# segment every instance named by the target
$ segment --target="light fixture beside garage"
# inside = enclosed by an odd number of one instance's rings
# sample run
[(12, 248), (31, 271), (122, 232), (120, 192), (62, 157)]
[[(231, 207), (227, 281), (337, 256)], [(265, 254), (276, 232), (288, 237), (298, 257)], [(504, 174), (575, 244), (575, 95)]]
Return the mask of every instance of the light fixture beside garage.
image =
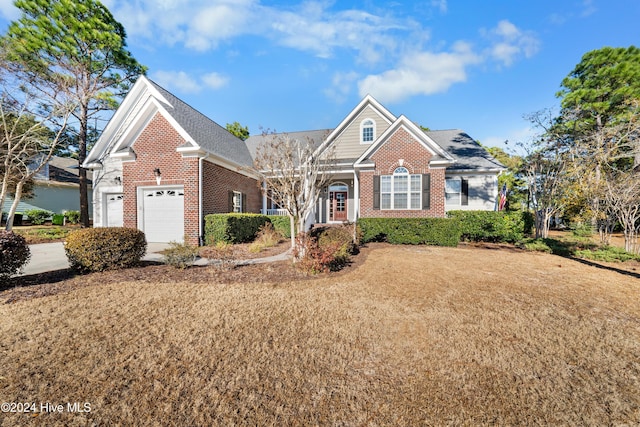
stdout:
[(154, 170), (154, 174), (156, 178), (157, 185), (160, 185), (161, 179), (161, 172), (159, 168), (155, 168)]
[(117, 185), (121, 185), (122, 183), (121, 177), (120, 176), (116, 176), (114, 179), (114, 183)]

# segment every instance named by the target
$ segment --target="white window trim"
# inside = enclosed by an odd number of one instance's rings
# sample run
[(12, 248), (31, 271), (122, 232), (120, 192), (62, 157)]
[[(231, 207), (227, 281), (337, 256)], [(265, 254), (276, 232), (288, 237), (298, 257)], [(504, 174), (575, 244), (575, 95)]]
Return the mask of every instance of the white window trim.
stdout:
[[(369, 145), (373, 143), (376, 139), (377, 131), (376, 121), (370, 118), (366, 118), (361, 121), (360, 126), (360, 132), (359, 136), (361, 144), (365, 144)], [(363, 132), (365, 127), (365, 122), (369, 122), (368, 121), (372, 122), (373, 133), (371, 141), (364, 141), (364, 137)], [(371, 125), (366, 125), (368, 127)]]
[[(446, 177), (445, 180), (445, 205), (450, 206), (462, 206), (462, 177)], [(446, 186), (447, 181), (459, 181), (460, 190), (457, 192), (447, 192), (447, 184)], [(448, 197), (447, 198), (448, 194), (457, 194), (457, 201), (450, 201)]]
[(233, 191), (233, 213), (242, 213), (242, 192), (237, 191)]
[[(422, 210), (422, 174), (410, 174), (407, 169), (403, 167), (396, 168), (396, 169), (392, 175), (381, 175), (380, 180), (380, 210)], [(394, 185), (395, 187), (394, 178), (397, 176), (404, 176), (408, 178), (407, 187), (407, 207), (401, 208), (396, 208), (394, 205), (395, 197)], [(390, 192), (382, 192), (382, 182), (385, 177), (390, 177)], [(411, 182), (413, 177), (417, 176), (419, 180), (419, 191), (412, 191)], [(383, 207), (383, 203), (382, 198), (383, 194), (390, 194), (390, 207), (388, 208)], [(417, 207), (413, 207), (411, 204), (411, 197), (412, 193), (417, 193), (419, 196)], [(403, 169), (407, 172), (397, 172), (398, 169)]]

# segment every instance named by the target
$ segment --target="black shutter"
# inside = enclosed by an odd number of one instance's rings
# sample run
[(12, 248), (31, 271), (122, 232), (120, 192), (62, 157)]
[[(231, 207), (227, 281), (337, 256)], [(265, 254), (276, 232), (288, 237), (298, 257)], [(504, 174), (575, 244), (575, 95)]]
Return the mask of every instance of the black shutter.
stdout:
[(375, 210), (379, 210), (380, 208), (380, 176), (378, 175), (374, 175), (373, 178), (373, 209)]
[(422, 175), (422, 210), (430, 210), (430, 189), (431, 185), (430, 180), (430, 174), (428, 173)]
[(229, 190), (228, 193), (228, 212), (232, 212), (234, 211), (233, 200), (233, 195), (234, 195), (233, 191)]
[(462, 180), (461, 178), (461, 205), (466, 206), (468, 205), (468, 180), (463, 178)]
[(247, 196), (245, 193), (241, 193), (241, 198), (242, 202), (241, 207), (243, 213), (246, 213), (247, 211)]

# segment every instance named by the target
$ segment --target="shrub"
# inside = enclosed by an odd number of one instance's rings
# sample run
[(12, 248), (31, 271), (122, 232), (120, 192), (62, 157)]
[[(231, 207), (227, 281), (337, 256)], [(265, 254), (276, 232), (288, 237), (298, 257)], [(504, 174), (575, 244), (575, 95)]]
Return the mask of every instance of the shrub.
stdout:
[(283, 216), (269, 215), (268, 217), (273, 225), (275, 230), (280, 233), (283, 237), (287, 239), (291, 237), (291, 231), (290, 220), (289, 216)]
[(31, 224), (36, 225), (41, 225), (49, 218), (53, 215), (53, 212), (45, 210), (37, 209), (33, 209), (24, 212), (25, 215), (29, 217)]
[(362, 232), (362, 242), (365, 243), (373, 241), (385, 241), (394, 244), (427, 244), (441, 246), (451, 246), (455, 247), (459, 243), (461, 233), (458, 220), (450, 218), (360, 218), (357, 223)]
[(6, 279), (20, 271), (22, 267), (26, 264), (30, 257), (30, 250), (24, 237), (10, 231), (0, 230), (0, 279)]
[(78, 230), (69, 233), (65, 242), (65, 251), (71, 265), (75, 269), (81, 272), (88, 272), (127, 268), (137, 265), (145, 254), (147, 245), (144, 233), (136, 229), (116, 227), (104, 227), (102, 228), (90, 228)]
[(243, 214), (232, 213), (228, 214), (210, 214), (205, 217), (205, 240), (207, 245), (217, 242), (223, 241), (229, 243), (245, 243), (253, 240), (260, 228), (266, 223), (270, 221), (266, 215), (254, 214)]
[(176, 242), (173, 241), (168, 243), (170, 247), (164, 251), (164, 259), (165, 263), (177, 268), (184, 269), (196, 260), (200, 249), (196, 246)]
[(78, 211), (73, 210), (65, 212), (65, 215), (70, 224), (78, 224), (79, 222), (80, 216), (80, 212)]
[(465, 241), (508, 242), (516, 242), (522, 240), (527, 233), (527, 213), (519, 211), (508, 212), (500, 211), (451, 211), (447, 213), (448, 217), (457, 219), (460, 223), (461, 233), (461, 239)]
[(298, 259), (297, 266), (305, 271), (315, 274), (320, 272), (341, 270), (348, 262), (351, 255), (357, 252), (357, 246), (354, 242), (353, 235), (353, 224), (329, 227), (320, 227), (312, 229), (309, 233), (301, 234), (297, 237), (297, 248), (294, 255)]
[(254, 241), (249, 247), (249, 251), (253, 253), (258, 253), (264, 249), (269, 248), (275, 246), (282, 240), (282, 236), (279, 232), (275, 230), (273, 225), (271, 222), (267, 222), (262, 226), (258, 232)]
[(605, 246), (595, 250), (578, 250), (574, 253), (578, 257), (597, 261), (612, 262), (623, 262), (631, 260), (640, 261), (640, 255), (627, 252), (623, 248), (610, 246)]
[(574, 237), (578, 237), (587, 238), (591, 238), (593, 234), (593, 229), (591, 225), (583, 222), (579, 222), (571, 225), (571, 231)]
[(59, 226), (64, 225), (64, 221), (65, 217), (63, 214), (54, 214), (52, 217), (52, 225), (57, 225)]

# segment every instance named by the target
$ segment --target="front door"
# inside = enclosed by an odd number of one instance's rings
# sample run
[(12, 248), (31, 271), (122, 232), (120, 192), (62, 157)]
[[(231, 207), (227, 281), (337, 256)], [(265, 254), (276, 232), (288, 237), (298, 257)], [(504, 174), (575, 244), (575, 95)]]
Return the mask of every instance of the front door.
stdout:
[(347, 221), (347, 191), (330, 191), (330, 210), (329, 217), (330, 221)]

